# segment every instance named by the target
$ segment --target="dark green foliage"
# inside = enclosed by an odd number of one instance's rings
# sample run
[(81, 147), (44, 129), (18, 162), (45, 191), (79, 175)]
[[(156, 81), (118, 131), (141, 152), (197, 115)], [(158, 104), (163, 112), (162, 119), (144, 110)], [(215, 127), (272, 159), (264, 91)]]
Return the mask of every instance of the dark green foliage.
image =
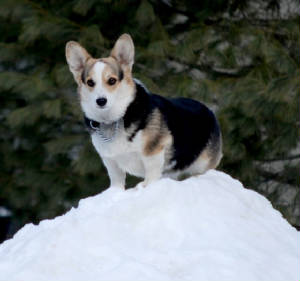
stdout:
[[(78, 199), (98, 193), (109, 185), (105, 170), (84, 129), (76, 91), (76, 86), (66, 64), (64, 53), (65, 43), (70, 40), (80, 41), (94, 57), (107, 56), (115, 40), (124, 32), (132, 34), (136, 47), (135, 76), (143, 81), (152, 91), (162, 93), (167, 96), (187, 96), (203, 101), (215, 110), (220, 121), (224, 140), (224, 157), (220, 169), (239, 179), (247, 186), (265, 194), (272, 202), (294, 224), (299, 224), (299, 178), (298, 174), (299, 160), (299, 60), (299, 16), (291, 12), (282, 19), (280, 7), (284, 1), (225, 1), (146, 1), (75, 0), (71, 1), (1, 0), (0, 5), (0, 121), (0, 204), (12, 210), (20, 225), (30, 221), (35, 222), (61, 214), (77, 203)], [(135, 179), (131, 178), (128, 185), (134, 185)], [(298, 1), (290, 1), (290, 5), (298, 5)]]

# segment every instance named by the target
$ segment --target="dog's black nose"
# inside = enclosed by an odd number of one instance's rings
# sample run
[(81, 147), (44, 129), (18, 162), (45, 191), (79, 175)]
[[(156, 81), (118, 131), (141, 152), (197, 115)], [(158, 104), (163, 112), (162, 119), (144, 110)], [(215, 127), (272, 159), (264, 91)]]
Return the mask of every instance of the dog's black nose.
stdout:
[(102, 107), (107, 103), (107, 99), (105, 98), (98, 98), (96, 101), (97, 104)]

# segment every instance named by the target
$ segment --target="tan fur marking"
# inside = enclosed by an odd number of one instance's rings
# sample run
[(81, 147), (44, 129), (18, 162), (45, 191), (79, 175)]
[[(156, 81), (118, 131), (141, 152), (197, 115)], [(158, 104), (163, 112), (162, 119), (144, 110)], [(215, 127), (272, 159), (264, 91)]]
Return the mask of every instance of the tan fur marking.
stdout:
[(210, 169), (215, 169), (219, 164), (221, 160), (223, 155), (222, 150), (222, 137), (221, 137), (216, 140), (210, 145), (210, 149), (209, 149), (211, 157), (210, 165)]
[(102, 58), (101, 61), (108, 64), (111, 68), (114, 75), (119, 76), (119, 72), (120, 70), (123, 71), (124, 78), (128, 85), (134, 86), (135, 85), (133, 81), (131, 69), (130, 67), (122, 64), (119, 64), (117, 60), (113, 57), (108, 57), (106, 58)]
[[(130, 86), (134, 87), (135, 84), (134, 84), (130, 68), (123, 65), (122, 66), (117, 62), (115, 58), (111, 57), (106, 57), (108, 58), (101, 58), (100, 61), (105, 63), (106, 65), (103, 71), (102, 77), (102, 81), (103, 85), (109, 92), (113, 92), (118, 86), (121, 81), (119, 79), (120, 73), (122, 70), (123, 74), (123, 78)], [(118, 81), (113, 85), (109, 85), (108, 82), (109, 78), (114, 78)]]
[[(99, 61), (99, 60), (94, 58), (90, 58), (86, 61), (83, 72), (83, 76), (85, 79), (84, 83), (86, 83), (87, 80), (92, 79), (94, 78), (92, 78), (94, 75), (94, 66), (97, 61)], [(93, 89), (91, 87), (87, 87), (91, 90)], [(81, 78), (80, 81), (82, 82)]]
[(193, 176), (196, 175), (202, 174), (204, 173), (212, 167), (210, 167), (211, 163), (211, 157), (210, 152), (208, 147), (206, 147), (201, 153), (198, 157), (193, 163), (187, 170), (187, 173)]
[[(114, 92), (115, 90), (118, 86), (120, 82), (118, 78), (118, 73), (115, 73), (113, 68), (108, 64), (106, 64), (103, 70), (102, 75), (102, 86), (106, 88), (108, 92)], [(109, 86), (108, 81), (110, 78), (114, 78), (118, 81), (113, 85), (110, 85)]]
[(204, 173), (208, 170), (211, 169), (215, 169), (218, 165), (222, 157), (222, 147), (221, 138), (215, 139), (217, 138), (212, 138), (209, 142), (205, 148), (201, 153), (199, 156), (191, 166), (190, 170), (190, 174), (192, 175), (196, 175)]
[(135, 87), (135, 84), (132, 77), (131, 68), (127, 67), (123, 67), (124, 78), (127, 83), (128, 84), (133, 87)]
[(159, 110), (157, 108), (151, 115), (151, 120), (143, 132), (144, 144), (144, 148), (143, 152), (145, 156), (149, 156), (154, 155), (160, 152), (169, 145), (170, 145), (171, 141), (171, 136), (165, 124), (164, 123), (163, 118)]
[(208, 148), (205, 148), (200, 155), (197, 160), (198, 161), (204, 162), (211, 163), (212, 158), (210, 154), (210, 152)]
[(100, 60), (105, 63), (109, 66), (110, 66), (111, 69), (114, 75), (117, 76), (119, 75), (119, 70), (120, 72), (121, 68), (117, 61), (112, 57), (108, 57), (106, 58), (101, 58)]

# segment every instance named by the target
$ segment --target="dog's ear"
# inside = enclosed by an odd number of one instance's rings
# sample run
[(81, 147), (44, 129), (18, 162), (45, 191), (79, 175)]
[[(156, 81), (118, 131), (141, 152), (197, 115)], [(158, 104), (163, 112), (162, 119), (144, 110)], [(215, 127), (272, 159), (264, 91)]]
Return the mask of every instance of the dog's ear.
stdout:
[(71, 71), (77, 84), (80, 84), (82, 72), (83, 72), (86, 62), (91, 56), (90, 55), (80, 44), (74, 41), (69, 41), (66, 45), (66, 57), (69, 67), (70, 71)]
[(110, 55), (113, 57), (122, 65), (128, 66), (131, 71), (132, 67), (132, 66), (134, 62), (134, 45), (131, 36), (128, 34), (122, 34), (116, 42), (112, 50)]

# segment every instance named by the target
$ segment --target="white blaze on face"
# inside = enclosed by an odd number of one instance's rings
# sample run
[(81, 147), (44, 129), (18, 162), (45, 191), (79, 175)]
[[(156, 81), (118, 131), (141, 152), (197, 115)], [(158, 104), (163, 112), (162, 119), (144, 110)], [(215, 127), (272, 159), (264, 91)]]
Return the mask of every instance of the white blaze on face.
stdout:
[[(109, 65), (101, 61), (97, 61), (90, 70), (86, 77), (86, 81), (90, 79), (94, 80), (95, 86), (90, 88), (87, 84), (83, 84), (80, 91), (81, 99), (81, 105), (83, 110), (87, 117), (94, 120), (99, 122), (110, 123), (122, 118), (129, 104), (133, 100), (134, 87), (124, 79), (119, 82), (118, 80), (118, 85), (112, 89), (106, 83), (110, 74), (112, 71), (109, 66)], [(100, 107), (96, 101), (100, 98), (105, 98), (107, 101), (104, 107)]]
[(108, 93), (105, 92), (105, 89), (103, 83), (103, 79), (102, 79), (104, 72), (103, 74), (106, 64), (100, 61), (99, 61), (95, 63), (94, 66), (91, 71), (91, 78), (94, 80), (95, 84), (94, 89), (93, 87), (92, 93), (95, 94), (96, 98), (108, 98), (107, 95)]
[(105, 67), (105, 64), (101, 62), (96, 62), (95, 64), (89, 72), (87, 78), (86, 76), (86, 81), (90, 79), (94, 80), (95, 86), (93, 87), (89, 87), (86, 83), (82, 84), (80, 92), (81, 98), (81, 105), (84, 112), (88, 118), (95, 120), (103, 119), (102, 117), (104, 109), (100, 109), (96, 102), (97, 99), (101, 97), (105, 97), (105, 94), (102, 89), (103, 88), (102, 83), (102, 73)]

